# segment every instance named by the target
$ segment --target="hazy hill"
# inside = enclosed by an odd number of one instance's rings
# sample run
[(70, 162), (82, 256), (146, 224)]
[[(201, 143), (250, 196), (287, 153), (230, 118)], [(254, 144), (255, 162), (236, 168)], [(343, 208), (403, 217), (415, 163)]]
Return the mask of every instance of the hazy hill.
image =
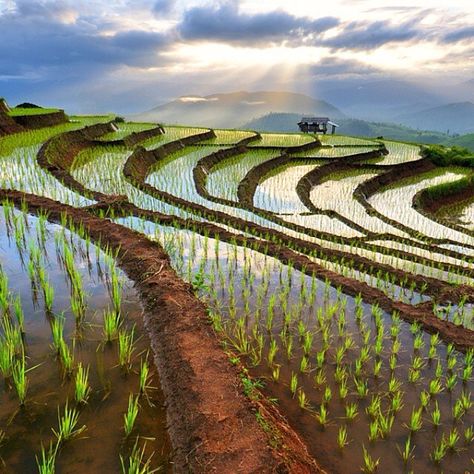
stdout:
[(156, 121), (165, 123), (194, 125), (216, 127), (237, 127), (257, 117), (273, 112), (287, 112), (300, 114), (312, 114), (328, 116), (332, 118), (345, 117), (341, 111), (329, 103), (301, 94), (286, 92), (240, 92), (221, 94), (215, 94), (207, 96), (191, 96), (181, 97), (171, 102), (161, 105), (141, 114), (134, 116), (133, 120)]
[(474, 133), (469, 134), (461, 135), (458, 137), (453, 138), (446, 142), (447, 145), (455, 145), (467, 148), (473, 151), (474, 151)]
[(447, 100), (442, 100), (437, 93), (432, 92), (425, 87), (405, 81), (387, 79), (383, 80), (348, 84), (336, 86), (326, 85), (317, 90), (319, 95), (343, 110), (349, 115), (368, 120), (388, 120), (397, 115), (416, 112), (431, 107), (440, 105)]
[(433, 130), (445, 132), (447, 131), (459, 133), (467, 133), (474, 132), (474, 103), (470, 102), (460, 102), (427, 109), (415, 113), (400, 115), (393, 120), (415, 128)]

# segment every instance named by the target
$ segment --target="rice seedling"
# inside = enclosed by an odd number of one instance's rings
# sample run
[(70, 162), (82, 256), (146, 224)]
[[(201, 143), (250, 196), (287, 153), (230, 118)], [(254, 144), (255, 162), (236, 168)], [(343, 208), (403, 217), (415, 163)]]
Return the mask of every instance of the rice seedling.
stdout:
[(443, 389), (443, 387), (440, 379), (438, 378), (434, 379), (432, 379), (429, 384), (429, 392), (431, 396), (434, 396), (440, 394)]
[(83, 363), (79, 362), (77, 368), (75, 379), (75, 399), (77, 403), (81, 404), (86, 403), (91, 391), (91, 388), (89, 384), (89, 367), (84, 369), (82, 364)]
[(87, 429), (85, 425), (81, 427), (77, 427), (79, 420), (79, 411), (75, 408), (69, 408), (67, 401), (64, 408), (63, 414), (60, 413), (59, 406), (58, 409), (58, 427), (57, 432), (54, 428), (52, 430), (57, 439), (57, 443), (63, 443), (68, 441), (78, 436)]
[(151, 379), (150, 368), (148, 362), (148, 352), (145, 358), (142, 358), (140, 363), (139, 380), (139, 389), (141, 394), (146, 394), (148, 389), (152, 388), (151, 384)]
[(153, 455), (152, 453), (148, 458), (145, 458), (145, 454), (146, 444), (139, 448), (138, 443), (138, 438), (137, 438), (130, 454), (126, 460), (120, 454), (121, 470), (122, 474), (153, 474), (161, 470), (158, 468), (152, 470), (151, 463)]
[(460, 438), (459, 434), (456, 428), (454, 427), (449, 433), (447, 437), (446, 438), (446, 444), (449, 450), (455, 450), (456, 448), (457, 443), (459, 442)]
[(41, 457), (36, 456), (36, 461), (38, 469), (39, 474), (54, 474), (56, 471), (56, 458), (59, 444), (50, 442), (48, 450), (42, 444), (41, 449)]
[(297, 374), (293, 373), (292, 373), (290, 381), (290, 390), (293, 397), (295, 396), (298, 386), (298, 381)]
[(110, 272), (111, 282), (111, 292), (112, 300), (115, 311), (117, 315), (120, 313), (121, 306), (122, 290), (122, 284), (119, 278), (115, 267), (112, 267)]
[(21, 407), (25, 405), (29, 382), (28, 378), (26, 375), (26, 366), (24, 352), (21, 357), (13, 362), (12, 367), (12, 377), (19, 401)]
[(124, 415), (124, 429), (125, 437), (129, 437), (134, 427), (139, 410), (139, 406), (138, 402), (139, 400), (139, 396), (134, 397), (133, 394), (129, 394), (128, 407), (126, 412)]
[(473, 442), (474, 442), (474, 428), (473, 426), (469, 426), (465, 429), (464, 434), (464, 438), (465, 444), (469, 444)]
[(411, 414), (410, 420), (409, 420), (408, 424), (404, 424), (406, 428), (413, 432), (419, 431), (422, 427), (423, 423), (422, 418), (422, 408), (417, 409), (413, 408)]
[(366, 449), (364, 445), (363, 447), (363, 459), (364, 463), (361, 469), (364, 473), (369, 474), (374, 474), (377, 470), (380, 462), (380, 458), (375, 460), (370, 456), (370, 454)]
[(330, 387), (329, 386), (324, 389), (323, 399), (323, 403), (327, 405), (331, 400), (332, 396), (332, 392)]
[(301, 409), (306, 410), (310, 408), (310, 403), (307, 396), (305, 392), (300, 388), (298, 391), (298, 404)]
[(134, 336), (135, 328), (133, 327), (131, 331), (124, 330), (119, 330), (118, 337), (118, 347), (119, 363), (122, 368), (128, 370), (131, 365), (132, 361), (133, 354), (135, 350), (134, 340)]
[(445, 383), (446, 390), (449, 392), (452, 392), (454, 388), (457, 383), (457, 375), (454, 373), (453, 373), (446, 378)]
[(369, 424), (369, 433), (368, 437), (370, 442), (372, 442), (378, 439), (380, 434), (380, 430), (379, 426), (378, 419), (374, 419), (376, 420), (372, 420)]
[(65, 317), (62, 315), (55, 315), (51, 321), (51, 330), (52, 334), (53, 342), (52, 346), (57, 355), (60, 355), (61, 348), (65, 343), (63, 334), (64, 332)]
[(348, 421), (352, 421), (357, 417), (358, 413), (358, 407), (356, 403), (351, 403), (346, 405), (345, 406), (345, 416)]
[(342, 449), (349, 444), (347, 432), (347, 428), (345, 426), (341, 426), (339, 429), (338, 434), (338, 440), (337, 438), (339, 448)]
[(415, 447), (412, 443), (411, 439), (411, 435), (409, 435), (405, 442), (405, 444), (401, 447), (397, 445), (397, 449), (404, 463), (406, 464), (411, 461), (410, 460), (414, 459), (414, 455)]
[(430, 456), (433, 461), (438, 464), (439, 464), (446, 455), (448, 450), (448, 447), (444, 437), (444, 435), (440, 442), (436, 444)]
[(14, 358), (15, 350), (11, 342), (0, 335), (0, 371), (4, 378), (9, 378), (12, 373), (14, 362)]
[(329, 422), (328, 417), (328, 411), (325, 405), (321, 403), (319, 410), (315, 414), (316, 419), (323, 428), (325, 428)]
[(66, 376), (70, 376), (73, 372), (74, 368), (74, 353), (70, 349), (66, 342), (62, 338), (59, 347), (59, 352), (60, 358), (64, 373)]
[(380, 409), (379, 408), (379, 412), (377, 416), (377, 420), (379, 431), (381, 438), (385, 438), (388, 437), (392, 429), (393, 424), (395, 419), (394, 415), (393, 415), (389, 413), (385, 415), (382, 413)]
[(18, 295), (13, 301), (14, 312), (17, 323), (20, 330), (23, 335), (25, 334), (24, 319), (24, 315), (21, 303), (21, 299)]
[(54, 288), (46, 281), (45, 281), (42, 286), (43, 286), (43, 291), (44, 297), (45, 307), (48, 312), (52, 312), (54, 300)]
[(436, 427), (440, 426), (441, 422), (441, 412), (439, 408), (438, 402), (436, 400), (434, 409), (431, 413), (431, 419), (434, 426)]
[(106, 310), (103, 314), (103, 332), (105, 341), (109, 343), (117, 338), (119, 334), (119, 330), (121, 325), (120, 313), (113, 311)]

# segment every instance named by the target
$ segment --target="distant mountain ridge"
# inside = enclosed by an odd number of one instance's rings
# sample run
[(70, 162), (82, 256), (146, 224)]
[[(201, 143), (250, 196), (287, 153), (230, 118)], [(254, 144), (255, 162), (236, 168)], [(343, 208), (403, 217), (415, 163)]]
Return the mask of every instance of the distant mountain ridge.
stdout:
[(474, 103), (467, 101), (465, 102), (453, 103), (426, 109), (421, 111), (394, 117), (394, 121), (416, 128), (428, 130), (432, 130), (445, 132), (447, 131), (459, 133), (467, 133), (474, 132)]
[(334, 119), (345, 117), (343, 112), (328, 102), (310, 97), (306, 95), (289, 92), (273, 92), (269, 91), (251, 92), (240, 91), (231, 93), (217, 94), (206, 96), (198, 96), (192, 95), (181, 97), (171, 102), (156, 107), (146, 112), (133, 116), (133, 120), (148, 121), (156, 121), (173, 124), (182, 124), (200, 126), (236, 128), (253, 119), (272, 112), (285, 112), (296, 113), (300, 115), (311, 114), (328, 116)]

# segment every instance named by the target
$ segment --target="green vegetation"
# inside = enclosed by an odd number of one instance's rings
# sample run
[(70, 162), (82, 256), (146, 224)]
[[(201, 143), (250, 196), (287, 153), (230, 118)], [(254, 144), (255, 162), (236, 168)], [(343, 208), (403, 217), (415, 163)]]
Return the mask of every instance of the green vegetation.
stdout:
[(423, 147), (422, 152), (423, 156), (430, 159), (434, 163), (439, 166), (461, 166), (470, 168), (474, 167), (474, 153), (464, 148), (455, 146), (451, 147), (435, 146), (431, 146), (429, 147)]
[(440, 200), (449, 196), (453, 194), (460, 193), (469, 189), (472, 189), (474, 185), (474, 176), (469, 176), (453, 182), (440, 184), (439, 185), (430, 187), (425, 190), (424, 193), (425, 198), (431, 201), (435, 201)]
[(40, 115), (54, 113), (59, 111), (59, 109), (51, 108), (23, 108), (15, 107), (10, 110), (9, 115), (13, 117), (19, 116), (23, 116)]

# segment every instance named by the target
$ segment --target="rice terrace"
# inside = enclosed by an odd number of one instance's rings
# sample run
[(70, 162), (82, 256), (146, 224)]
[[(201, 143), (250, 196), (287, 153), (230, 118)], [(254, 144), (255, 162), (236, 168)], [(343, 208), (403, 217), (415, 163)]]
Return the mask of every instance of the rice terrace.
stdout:
[(276, 0), (173, 0), (97, 2), (58, 0), (0, 0), (0, 449), (0, 474), (149, 473), (279, 474), (474, 473), (474, 104), (473, 7), (462, 0), (456, 6), (367, 0), (314, 6), (311, 2)]

